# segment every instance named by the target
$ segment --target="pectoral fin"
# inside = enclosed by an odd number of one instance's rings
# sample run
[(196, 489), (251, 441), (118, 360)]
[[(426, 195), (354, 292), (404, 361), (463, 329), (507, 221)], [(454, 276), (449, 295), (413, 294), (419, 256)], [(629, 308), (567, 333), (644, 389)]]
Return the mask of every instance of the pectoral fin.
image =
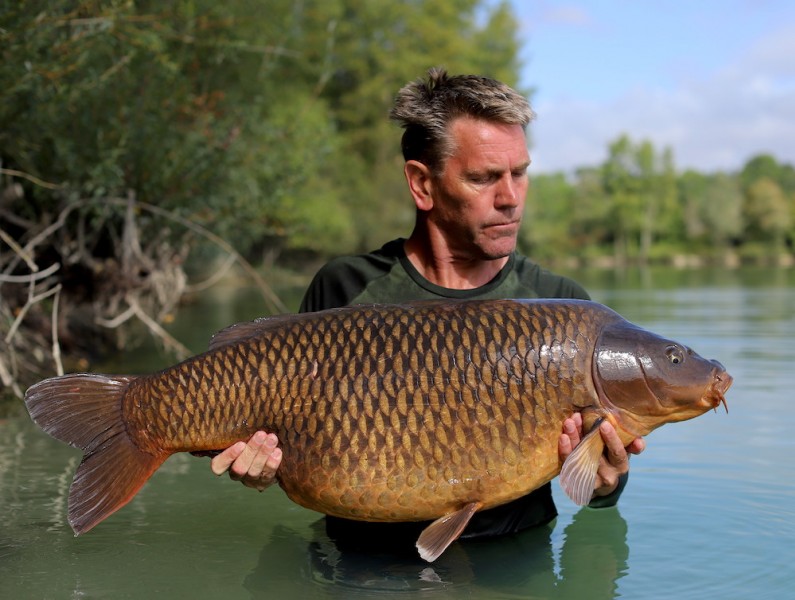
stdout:
[(593, 495), (598, 466), (604, 449), (604, 442), (599, 431), (600, 419), (566, 459), (562, 467), (559, 478), (560, 485), (566, 494), (577, 504), (582, 506), (589, 503)]
[(441, 517), (423, 530), (416, 543), (420, 556), (428, 562), (432, 562), (438, 558), (452, 542), (459, 537), (474, 514), (483, 504), (478, 502), (473, 502), (455, 512)]

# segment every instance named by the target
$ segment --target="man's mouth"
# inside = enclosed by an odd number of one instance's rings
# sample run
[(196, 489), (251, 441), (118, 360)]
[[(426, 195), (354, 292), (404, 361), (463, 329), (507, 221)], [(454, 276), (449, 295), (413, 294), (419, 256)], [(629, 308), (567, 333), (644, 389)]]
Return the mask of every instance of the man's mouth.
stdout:
[(514, 236), (518, 230), (519, 222), (515, 221), (491, 224), (485, 227), (486, 231), (503, 236)]

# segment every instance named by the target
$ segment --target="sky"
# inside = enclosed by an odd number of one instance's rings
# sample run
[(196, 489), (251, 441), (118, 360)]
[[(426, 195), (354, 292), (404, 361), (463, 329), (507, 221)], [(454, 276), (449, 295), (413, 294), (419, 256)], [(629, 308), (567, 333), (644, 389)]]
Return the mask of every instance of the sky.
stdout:
[(704, 172), (739, 171), (748, 159), (760, 153), (770, 153), (779, 161), (795, 165), (795, 1), (780, 0), (511, 0), (520, 24), (520, 35), (523, 41), (521, 87), (534, 90), (531, 101), (538, 118), (530, 127), (532, 170), (538, 173), (558, 171), (571, 172), (581, 166), (599, 166), (607, 157), (609, 144), (625, 133), (636, 143), (648, 139), (658, 151), (671, 148), (677, 170), (694, 169)]

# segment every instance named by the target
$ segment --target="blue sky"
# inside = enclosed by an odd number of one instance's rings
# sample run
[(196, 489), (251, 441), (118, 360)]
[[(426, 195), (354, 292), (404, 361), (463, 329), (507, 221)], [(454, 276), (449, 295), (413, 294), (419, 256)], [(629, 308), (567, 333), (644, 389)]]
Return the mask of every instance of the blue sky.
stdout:
[(693, 168), (706, 172), (739, 170), (748, 158), (765, 151), (782, 161), (795, 165), (795, 0), (576, 0), (555, 2), (542, 0), (512, 0), (520, 25), (523, 47), (522, 86), (536, 90), (530, 99), (539, 117), (531, 127), (533, 172), (570, 171), (580, 166), (596, 166), (606, 158), (608, 144), (624, 132), (636, 141), (648, 139), (659, 149), (671, 147), (678, 170)]

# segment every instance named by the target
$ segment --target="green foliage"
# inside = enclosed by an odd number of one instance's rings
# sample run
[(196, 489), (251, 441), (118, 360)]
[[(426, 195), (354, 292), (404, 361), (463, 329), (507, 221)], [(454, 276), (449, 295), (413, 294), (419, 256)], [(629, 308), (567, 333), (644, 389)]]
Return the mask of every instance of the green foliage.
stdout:
[(771, 239), (773, 249), (779, 249), (783, 246), (785, 234), (792, 228), (791, 217), (791, 211), (784, 193), (778, 183), (767, 177), (761, 177), (749, 185), (743, 206), (747, 232), (750, 238), (756, 240)]
[(509, 4), (466, 0), (389, 1), (377, 0), (272, 0), (265, 2), (194, 0), (132, 1), (20, 1), (0, 14), (2, 61), (0, 70), (0, 156), (3, 166), (58, 185), (59, 193), (32, 186), (27, 191), (31, 215), (59, 206), (66, 198), (125, 197), (132, 191), (139, 200), (175, 210), (214, 228), (244, 251), (267, 238), (329, 254), (371, 246), (375, 230), (405, 234), (414, 214), (400, 179), (398, 130), (386, 119), (396, 89), (438, 63), (454, 72), (486, 72), (514, 84), (518, 76), (518, 37)]
[(523, 250), (540, 261), (575, 252), (578, 247), (572, 229), (574, 224), (571, 218), (572, 211), (576, 210), (575, 191), (562, 174), (553, 174), (549, 175), (538, 175), (532, 179), (523, 222), (520, 244)]
[(786, 194), (790, 194), (795, 193), (795, 168), (791, 165), (778, 163), (774, 157), (768, 154), (763, 154), (754, 157), (749, 160), (743, 168), (740, 174), (740, 181), (744, 191), (747, 191), (756, 181), (766, 178), (776, 183), (782, 190)]

